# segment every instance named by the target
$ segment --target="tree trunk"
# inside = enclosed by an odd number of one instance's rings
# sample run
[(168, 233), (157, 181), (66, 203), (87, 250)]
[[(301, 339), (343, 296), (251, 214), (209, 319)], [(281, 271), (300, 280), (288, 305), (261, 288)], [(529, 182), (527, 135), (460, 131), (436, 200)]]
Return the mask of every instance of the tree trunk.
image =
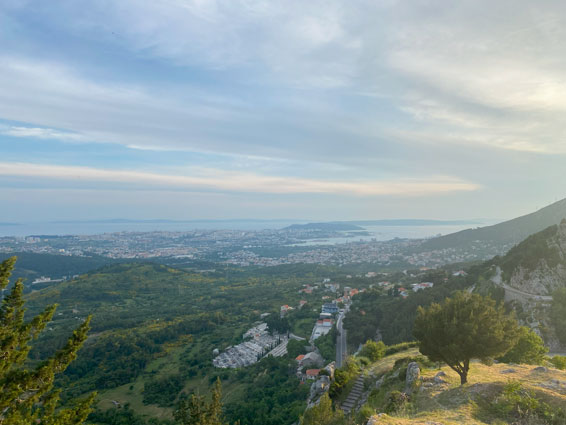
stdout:
[(460, 372), (461, 385), (463, 385), (467, 383), (467, 379), (469, 368), (469, 360), (465, 360), (464, 362), (464, 366), (461, 373)]

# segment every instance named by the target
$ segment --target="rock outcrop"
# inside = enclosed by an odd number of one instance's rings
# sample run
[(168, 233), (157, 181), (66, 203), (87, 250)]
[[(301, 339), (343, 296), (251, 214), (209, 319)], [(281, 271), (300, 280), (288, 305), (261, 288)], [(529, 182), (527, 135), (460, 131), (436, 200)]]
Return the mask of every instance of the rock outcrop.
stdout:
[(411, 394), (415, 382), (419, 379), (420, 375), (420, 368), (416, 362), (412, 362), (408, 364), (407, 368), (405, 386), (405, 394)]

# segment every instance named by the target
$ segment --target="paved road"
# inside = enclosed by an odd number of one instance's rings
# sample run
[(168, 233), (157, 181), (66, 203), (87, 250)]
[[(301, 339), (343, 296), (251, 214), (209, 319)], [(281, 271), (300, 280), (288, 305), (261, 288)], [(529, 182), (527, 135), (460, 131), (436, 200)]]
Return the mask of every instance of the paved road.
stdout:
[(491, 279), (493, 283), (503, 288), (511, 293), (522, 296), (528, 298), (541, 301), (552, 301), (552, 296), (539, 295), (535, 294), (528, 293), (515, 288), (509, 286), (503, 283), (502, 274), (502, 269), (498, 266), (496, 270), (496, 275)]
[(342, 323), (345, 313), (340, 313), (337, 322), (337, 330), (338, 332), (336, 344), (336, 368), (342, 367), (343, 362), (347, 355), (347, 344), (346, 346), (347, 338), (347, 331), (343, 327), (343, 323)]

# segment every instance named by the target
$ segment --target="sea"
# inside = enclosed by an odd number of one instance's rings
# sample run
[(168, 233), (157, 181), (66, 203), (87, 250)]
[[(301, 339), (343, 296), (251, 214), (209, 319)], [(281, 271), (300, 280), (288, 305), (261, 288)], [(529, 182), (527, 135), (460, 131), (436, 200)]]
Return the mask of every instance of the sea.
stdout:
[[(185, 231), (221, 229), (243, 230), (281, 229), (292, 224), (304, 224), (312, 221), (304, 220), (225, 220), (161, 221), (157, 220), (149, 221), (136, 221), (117, 220), (113, 221), (83, 222), (76, 221), (60, 222), (0, 223), (0, 236), (13, 236), (17, 237), (47, 235), (88, 235), (119, 232)], [(323, 245), (374, 240), (379, 241), (391, 240), (397, 238), (428, 238), (443, 235), (478, 226), (492, 224), (487, 222), (479, 224), (476, 220), (472, 223), (418, 225), (360, 225), (365, 230), (358, 232), (341, 232), (342, 236), (324, 239), (314, 239), (306, 241), (299, 245)]]

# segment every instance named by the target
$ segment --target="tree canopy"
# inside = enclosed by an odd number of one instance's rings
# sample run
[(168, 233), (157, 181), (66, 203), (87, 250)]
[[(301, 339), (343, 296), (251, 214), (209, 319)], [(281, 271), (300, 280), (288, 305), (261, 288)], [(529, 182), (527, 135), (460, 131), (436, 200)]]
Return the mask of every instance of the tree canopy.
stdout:
[(548, 349), (544, 344), (543, 339), (531, 329), (525, 326), (522, 326), (519, 331), (519, 336), (515, 345), (503, 356), (499, 360), (508, 363), (512, 363), (541, 364), (544, 360)]
[(212, 393), (211, 401), (207, 403), (204, 397), (193, 393), (188, 400), (181, 400), (177, 409), (174, 413), (175, 420), (181, 425), (224, 425), (225, 423), (222, 411), (221, 394), (221, 384), (218, 378)]
[(466, 384), (470, 360), (475, 358), (485, 360), (503, 355), (516, 343), (519, 333), (519, 329), (516, 319), (511, 315), (506, 314), (502, 305), (497, 305), (493, 299), (476, 294), (470, 294), (462, 292), (456, 292), (452, 298), (448, 298), (441, 304), (434, 303), (428, 308), (419, 307), (413, 331), (415, 337), (419, 342), (420, 352), (433, 361), (443, 361), (460, 375), (461, 384)]
[[(14, 284), (9, 294), (3, 299), (0, 314), (0, 423), (7, 425), (21, 425), (35, 423), (47, 425), (62, 425), (81, 424), (90, 412), (94, 394), (70, 408), (58, 409), (59, 391), (53, 389), (55, 375), (62, 373), (75, 358), (78, 350), (86, 339), (90, 320), (90, 316), (76, 329), (66, 345), (52, 356), (33, 369), (26, 369), (25, 365), (30, 349), (30, 341), (36, 338), (51, 320), (57, 305), (52, 305), (28, 322), (24, 321), (23, 281), (19, 278)], [(5, 289), (8, 285), (17, 257), (11, 257), (0, 264), (0, 289)]]

